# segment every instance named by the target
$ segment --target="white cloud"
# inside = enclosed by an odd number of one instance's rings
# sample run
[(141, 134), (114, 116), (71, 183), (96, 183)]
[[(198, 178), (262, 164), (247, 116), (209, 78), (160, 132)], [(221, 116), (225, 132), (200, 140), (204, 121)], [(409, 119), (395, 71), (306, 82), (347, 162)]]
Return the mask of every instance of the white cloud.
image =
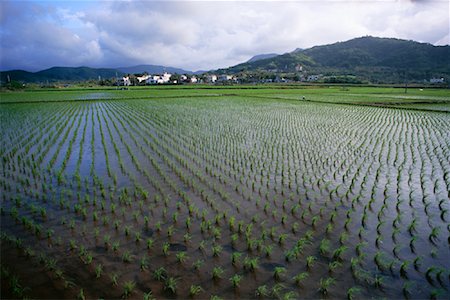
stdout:
[(282, 53), (302, 48), (341, 41), (365, 35), (410, 39), (440, 45), (449, 43), (449, 1), (324, 1), (295, 1), (291, 2), (279, 1), (237, 1), (227, 2), (205, 1), (143, 1), (80, 3), (72, 6), (68, 3), (50, 2), (45, 4), (2, 1), (0, 18), (2, 43), (1, 68), (44, 68), (56, 65), (123, 66), (135, 64), (155, 64), (175, 66), (193, 70), (225, 67), (242, 62), (257, 54), (273, 52)]

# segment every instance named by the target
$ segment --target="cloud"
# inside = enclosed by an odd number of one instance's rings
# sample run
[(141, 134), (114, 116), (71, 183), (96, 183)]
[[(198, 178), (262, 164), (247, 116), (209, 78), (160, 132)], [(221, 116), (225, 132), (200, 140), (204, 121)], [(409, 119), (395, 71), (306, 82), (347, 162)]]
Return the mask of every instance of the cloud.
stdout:
[(347, 40), (356, 37), (368, 35), (409, 39), (441, 45), (449, 42), (449, 1), (290, 1), (227, 2), (205, 1), (127, 1), (111, 2), (107, 1), (91, 2), (23, 2), (1, 1), (0, 34), (2, 43), (0, 65), (2, 70), (16, 68), (35, 70), (58, 65), (72, 66), (85, 65), (97, 67), (113, 67), (137, 64), (156, 64), (180, 67), (191, 70), (227, 67), (247, 60), (254, 55), (264, 53), (284, 53), (295, 49)]

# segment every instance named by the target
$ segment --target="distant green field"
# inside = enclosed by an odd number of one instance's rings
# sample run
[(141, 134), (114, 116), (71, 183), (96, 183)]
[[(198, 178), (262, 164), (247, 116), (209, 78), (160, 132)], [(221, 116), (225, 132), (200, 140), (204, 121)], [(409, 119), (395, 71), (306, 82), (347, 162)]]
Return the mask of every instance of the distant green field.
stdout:
[(1, 103), (34, 102), (72, 101), (93, 100), (128, 99), (182, 98), (187, 97), (202, 97), (241, 96), (285, 100), (322, 102), (344, 104), (356, 104), (427, 110), (450, 111), (450, 90), (442, 89), (427, 89), (409, 88), (406, 94), (403, 88), (352, 87), (348, 88), (323, 86), (319, 87), (295, 86), (228, 86), (224, 87), (208, 86), (165, 86), (161, 87), (132, 87), (128, 90), (118, 90), (114, 88), (96, 89), (33, 90), (16, 92), (0, 92)]

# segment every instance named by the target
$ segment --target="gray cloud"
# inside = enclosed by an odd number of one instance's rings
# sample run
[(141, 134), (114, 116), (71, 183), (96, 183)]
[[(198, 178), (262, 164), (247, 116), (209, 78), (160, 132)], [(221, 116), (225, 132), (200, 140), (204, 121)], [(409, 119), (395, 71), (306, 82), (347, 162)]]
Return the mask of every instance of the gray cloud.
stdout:
[(234, 2), (171, 1), (161, 2), (154, 1), (82, 2), (75, 5), (68, 2), (27, 2), (1, 1), (0, 20), (1, 52), (0, 65), (2, 70), (17, 68), (36, 70), (58, 65), (73, 66), (85, 65), (97, 67), (113, 67), (137, 64), (157, 64), (175, 66), (193, 70), (225, 67), (242, 62), (257, 54), (270, 52), (285, 53), (298, 47), (303, 48), (345, 40), (364, 35), (410, 39), (435, 44), (449, 44), (449, 1), (330, 1), (322, 2), (302, 1), (286, 2), (282, 1)]

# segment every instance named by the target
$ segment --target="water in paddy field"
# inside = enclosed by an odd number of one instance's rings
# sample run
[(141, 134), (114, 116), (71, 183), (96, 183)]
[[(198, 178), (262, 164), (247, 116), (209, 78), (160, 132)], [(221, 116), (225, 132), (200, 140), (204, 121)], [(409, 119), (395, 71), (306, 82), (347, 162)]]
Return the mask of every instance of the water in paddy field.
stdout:
[(11, 291), (11, 277), (16, 275), (27, 297), (75, 298), (81, 294), (89, 298), (143, 297), (148, 291), (158, 298), (209, 298), (212, 294), (225, 298), (253, 298), (261, 295), (270, 298), (362, 298), (375, 297), (398, 298), (449, 298), (449, 249), (450, 131), (449, 114), (368, 107), (321, 105), (310, 103), (273, 103), (269, 100), (252, 100), (235, 97), (225, 98), (107, 101), (9, 105), (2, 108), (1, 172), (2, 226), (2, 263), (2, 293)]

